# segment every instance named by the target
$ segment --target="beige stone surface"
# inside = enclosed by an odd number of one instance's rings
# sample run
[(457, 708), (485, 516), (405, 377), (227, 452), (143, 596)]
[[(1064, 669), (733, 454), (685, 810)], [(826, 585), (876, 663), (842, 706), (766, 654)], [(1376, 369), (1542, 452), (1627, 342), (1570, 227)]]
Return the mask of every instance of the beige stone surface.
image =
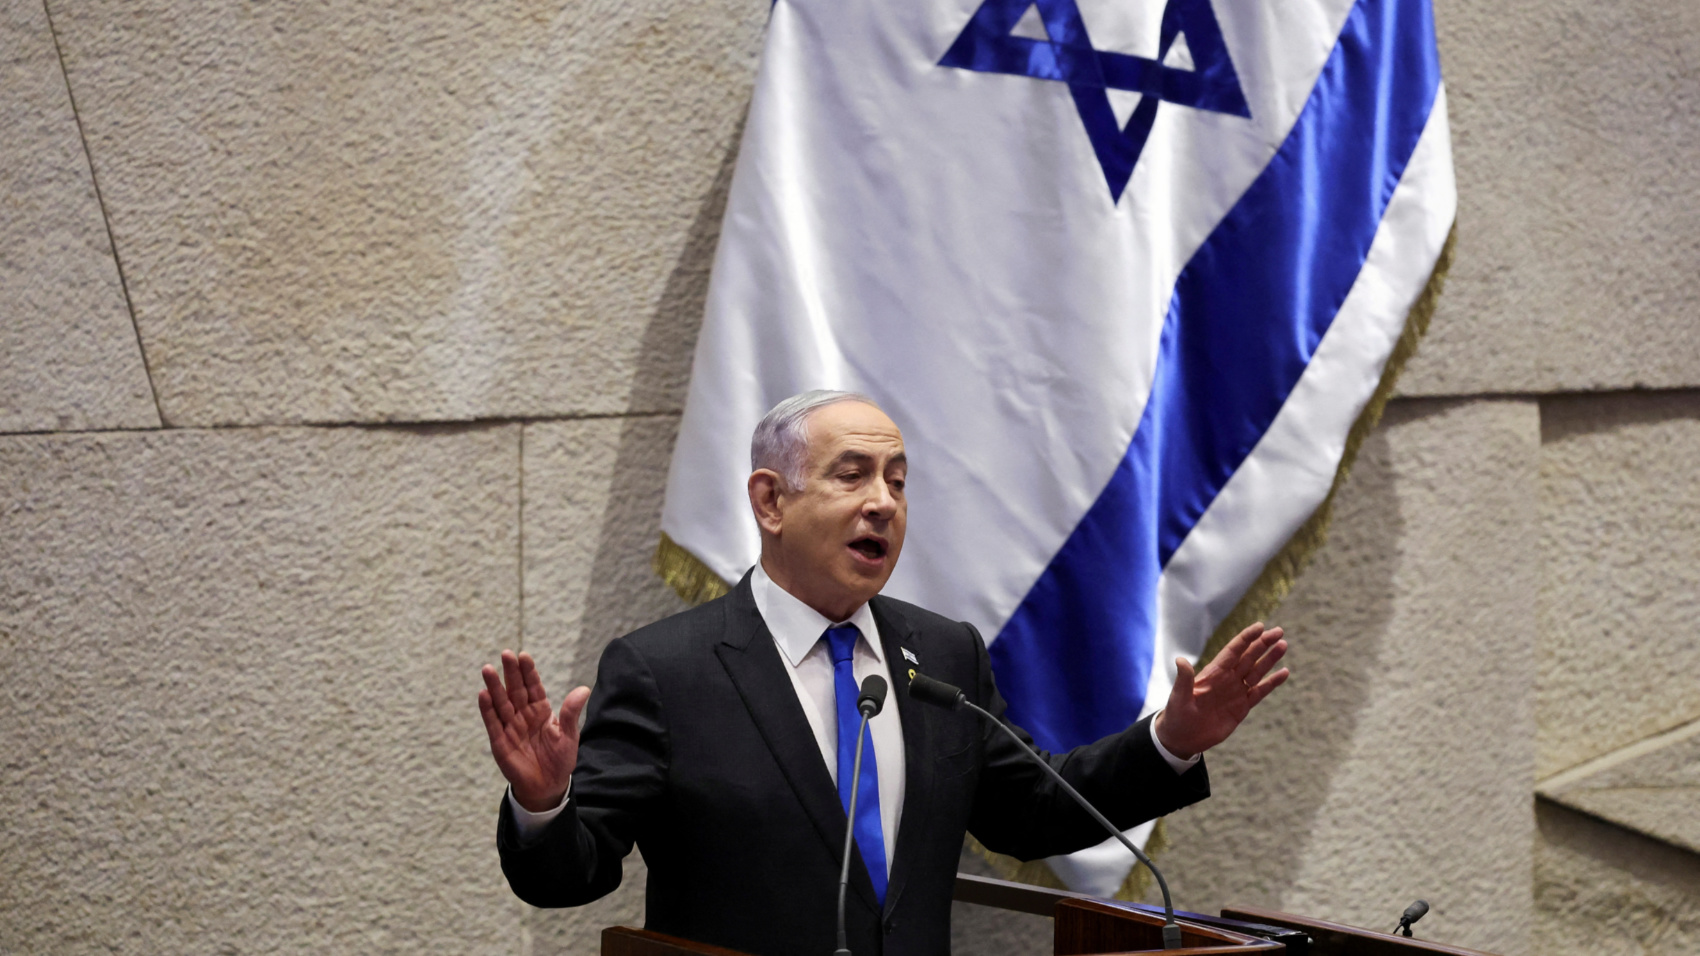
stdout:
[[(573, 685), (593, 683), (600, 653), (611, 639), (685, 608), (682, 602), (649, 568), (659, 532), (660, 510), (678, 419), (669, 415), (618, 419), (614, 418), (526, 424), (524, 431), (524, 646), (537, 658), (546, 686), (555, 700)], [(533, 955), (595, 953), (601, 928), (612, 924), (642, 925), (646, 871), (638, 852), (626, 859), (622, 885), (614, 894), (586, 907), (554, 911), (527, 909), (523, 925)]]
[(47, 16), (40, 0), (0, 0), (0, 139), (0, 432), (157, 427), (160, 423)]
[(686, 607), (651, 568), (667, 471), (679, 421), (674, 415), (532, 423), (524, 427), (524, 468), (525, 644), (556, 684), (593, 682), (602, 649), (612, 639)]
[(484, 418), (677, 409), (682, 397), (733, 152), (768, 5), (740, 0), (625, 4), (491, 0), (457, 4), (404, 2), (253, 4), (239, 0), (55, 3), (52, 7), (166, 420), (181, 425)]
[(518, 633), (518, 428), (277, 429), (0, 438), (0, 793), (0, 953), (451, 952), (513, 952), (522, 909), (504, 887), (492, 845), (499, 782), (475, 713), (476, 668)]
[(1692, 623), (1700, 612), (1700, 423), (1700, 393), (1632, 394), (1551, 398), (1542, 402), (1541, 556), (1545, 569), (1540, 592), (1538, 723), (1539, 777), (1547, 776), (1700, 716), (1700, 641), (1695, 640)]
[(1536, 792), (1549, 800), (1700, 855), (1700, 720), (1666, 732), (1544, 780)]
[(1700, 150), (1700, 125), (1690, 121), (1700, 94), (1694, 51), (1700, 48), (1700, 5), (1647, 0), (1612, 3), (1564, 0), (1539, 4), (1436, 0), (1436, 18), (1449, 98), (1460, 195), (1457, 262), (1426, 342), (1400, 385), (1405, 394), (1459, 394), (1700, 385), (1700, 229), (1700, 178), (1692, 159)]
[(1292, 678), (1210, 757), (1213, 797), (1169, 818), (1171, 848), (1161, 857), (1179, 906), (1208, 913), (1230, 903), (1262, 905), (1371, 928), (1391, 926), (1407, 904), (1421, 896), (1434, 905), (1422, 928), (1430, 939), (1516, 956), (1530, 950), (1534, 674), (1538, 425), (1536, 403), (1524, 401), (1414, 402), (1394, 402), (1338, 499), (1328, 542), (1273, 619), (1290, 630)]
[[(576, 911), (533, 911), (508, 893), (491, 844), (500, 783), (470, 706), (476, 665), (515, 643), (537, 654), (553, 692), (590, 679), (606, 640), (682, 606), (649, 570), (668, 459), (767, 3), (297, 2), (0, 1), (0, 432), (155, 428), (167, 424), (239, 426), (521, 418), (522, 424), (188, 430), (147, 434), (0, 436), (0, 937), (0, 952), (594, 952), (603, 925), (642, 923), (645, 867), (633, 854), (619, 892)], [(1340, 498), (1331, 537), (1276, 618), (1293, 633), (1295, 678), (1211, 761), (1216, 797), (1171, 819), (1165, 865), (1183, 907), (1263, 904), (1382, 929), (1416, 896), (1435, 904), (1420, 935), (1505, 954), (1700, 953), (1700, 854), (1693, 853), (1693, 746), (1661, 747), (1573, 781), (1554, 776), (1700, 718), (1700, 645), (1684, 628), (1700, 609), (1700, 391), (1497, 400), (1396, 402)], [(1457, 262), (1430, 334), (1400, 387), (1418, 397), (1700, 386), (1700, 125), (1690, 121), (1699, 91), (1700, 5), (1641, 0), (1510, 5), (1436, 0), (1461, 190)], [(952, 914), (956, 952), (1047, 952), (1050, 921), (959, 904)]]
[(1538, 832), (1533, 859), (1537, 918), (1534, 936), (1535, 951), (1545, 956), (1689, 956), (1700, 951), (1700, 855), (1687, 852), (1543, 801), (1536, 804)]

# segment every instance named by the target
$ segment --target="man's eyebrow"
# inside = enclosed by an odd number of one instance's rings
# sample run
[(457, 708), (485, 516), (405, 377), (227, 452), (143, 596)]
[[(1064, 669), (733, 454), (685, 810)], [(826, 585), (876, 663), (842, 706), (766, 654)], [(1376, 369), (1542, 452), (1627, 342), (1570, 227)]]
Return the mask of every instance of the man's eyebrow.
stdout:
[[(850, 449), (840, 453), (828, 463), (827, 468), (831, 470), (847, 464), (854, 464), (866, 466), (871, 465), (875, 460), (873, 455), (865, 451)], [(900, 464), (906, 466), (907, 462), (906, 454), (900, 451), (887, 461), (887, 465)]]
[(873, 456), (866, 452), (852, 449), (842, 452), (829, 462), (827, 468), (831, 470), (846, 464), (853, 464), (863, 465), (870, 464), (873, 460)]

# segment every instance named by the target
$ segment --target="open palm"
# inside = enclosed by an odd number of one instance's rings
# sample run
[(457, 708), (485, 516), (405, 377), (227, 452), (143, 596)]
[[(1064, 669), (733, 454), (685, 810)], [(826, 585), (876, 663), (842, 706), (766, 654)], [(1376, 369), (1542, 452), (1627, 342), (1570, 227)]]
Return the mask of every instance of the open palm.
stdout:
[(481, 671), (486, 686), (478, 695), (479, 708), (489, 737), (492, 754), (503, 776), (510, 782), (515, 800), (526, 809), (537, 813), (557, 806), (567, 791), (576, 762), (579, 740), (579, 718), (591, 692), (588, 687), (578, 687), (567, 695), (559, 712), (553, 712), (532, 656), (504, 650), (501, 655), (502, 674), (488, 664)]
[(1159, 716), (1155, 730), (1164, 747), (1183, 759), (1205, 751), (1228, 738), (1253, 708), (1290, 676), (1286, 667), (1270, 673), (1288, 649), (1280, 627), (1265, 630), (1260, 622), (1241, 631), (1214, 659), (1196, 674), (1191, 664), (1183, 658), (1177, 659), (1177, 674), (1167, 706)]

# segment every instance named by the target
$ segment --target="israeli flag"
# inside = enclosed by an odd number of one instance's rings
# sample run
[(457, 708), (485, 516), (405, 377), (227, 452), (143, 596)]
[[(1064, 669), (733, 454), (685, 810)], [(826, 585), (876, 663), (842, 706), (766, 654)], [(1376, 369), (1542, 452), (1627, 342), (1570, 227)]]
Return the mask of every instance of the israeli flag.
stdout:
[[(785, 396), (822, 386), (871, 393), (903, 429), (911, 463), (909, 538), (888, 592), (980, 627), (1014, 718), (1049, 749), (1065, 749), (1122, 729), (1166, 699), (1176, 654), (1196, 658), (1242, 596), (1330, 493), (1349, 441), (1446, 249), (1456, 205), (1448, 126), (1429, 0), (777, 0), (773, 7), (716, 259), (664, 507), (659, 565), (678, 582), (734, 581), (757, 560), (760, 539), (746, 503), (747, 439), (763, 412)], [(1114, 844), (1050, 863), (1071, 887), (1107, 896), (1121, 886), (1133, 861)]]

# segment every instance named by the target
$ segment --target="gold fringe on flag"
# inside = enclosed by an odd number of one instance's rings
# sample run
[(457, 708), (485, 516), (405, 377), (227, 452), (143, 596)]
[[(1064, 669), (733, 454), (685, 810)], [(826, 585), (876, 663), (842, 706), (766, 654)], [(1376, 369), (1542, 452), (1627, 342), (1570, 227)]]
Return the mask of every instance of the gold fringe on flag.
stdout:
[(730, 586), (695, 556), (662, 532), (652, 560), (652, 568), (686, 603), (694, 606), (722, 596), (729, 592)]
[[(1424, 289), (1413, 304), (1403, 331), (1387, 361), (1377, 387), (1351, 428), (1333, 483), (1325, 499), (1260, 574), (1235, 607), (1213, 633), (1200, 659), (1200, 666), (1214, 656), (1239, 630), (1267, 617), (1290, 592), (1296, 580), (1326, 540), (1335, 497), (1346, 481), (1363, 442), (1381, 419), (1399, 377), (1428, 329), (1454, 258), (1457, 226), (1453, 225)], [(701, 603), (729, 592), (729, 585), (663, 532), (651, 566), (689, 604)], [(987, 860), (1002, 878), (1055, 889), (1067, 888), (1043, 860), (1021, 861), (989, 850), (969, 835), (966, 845)], [(1142, 900), (1155, 882), (1146, 866), (1136, 864), (1114, 897), (1124, 900)], [(1168, 848), (1166, 819), (1158, 820), (1144, 850), (1154, 859)]]

